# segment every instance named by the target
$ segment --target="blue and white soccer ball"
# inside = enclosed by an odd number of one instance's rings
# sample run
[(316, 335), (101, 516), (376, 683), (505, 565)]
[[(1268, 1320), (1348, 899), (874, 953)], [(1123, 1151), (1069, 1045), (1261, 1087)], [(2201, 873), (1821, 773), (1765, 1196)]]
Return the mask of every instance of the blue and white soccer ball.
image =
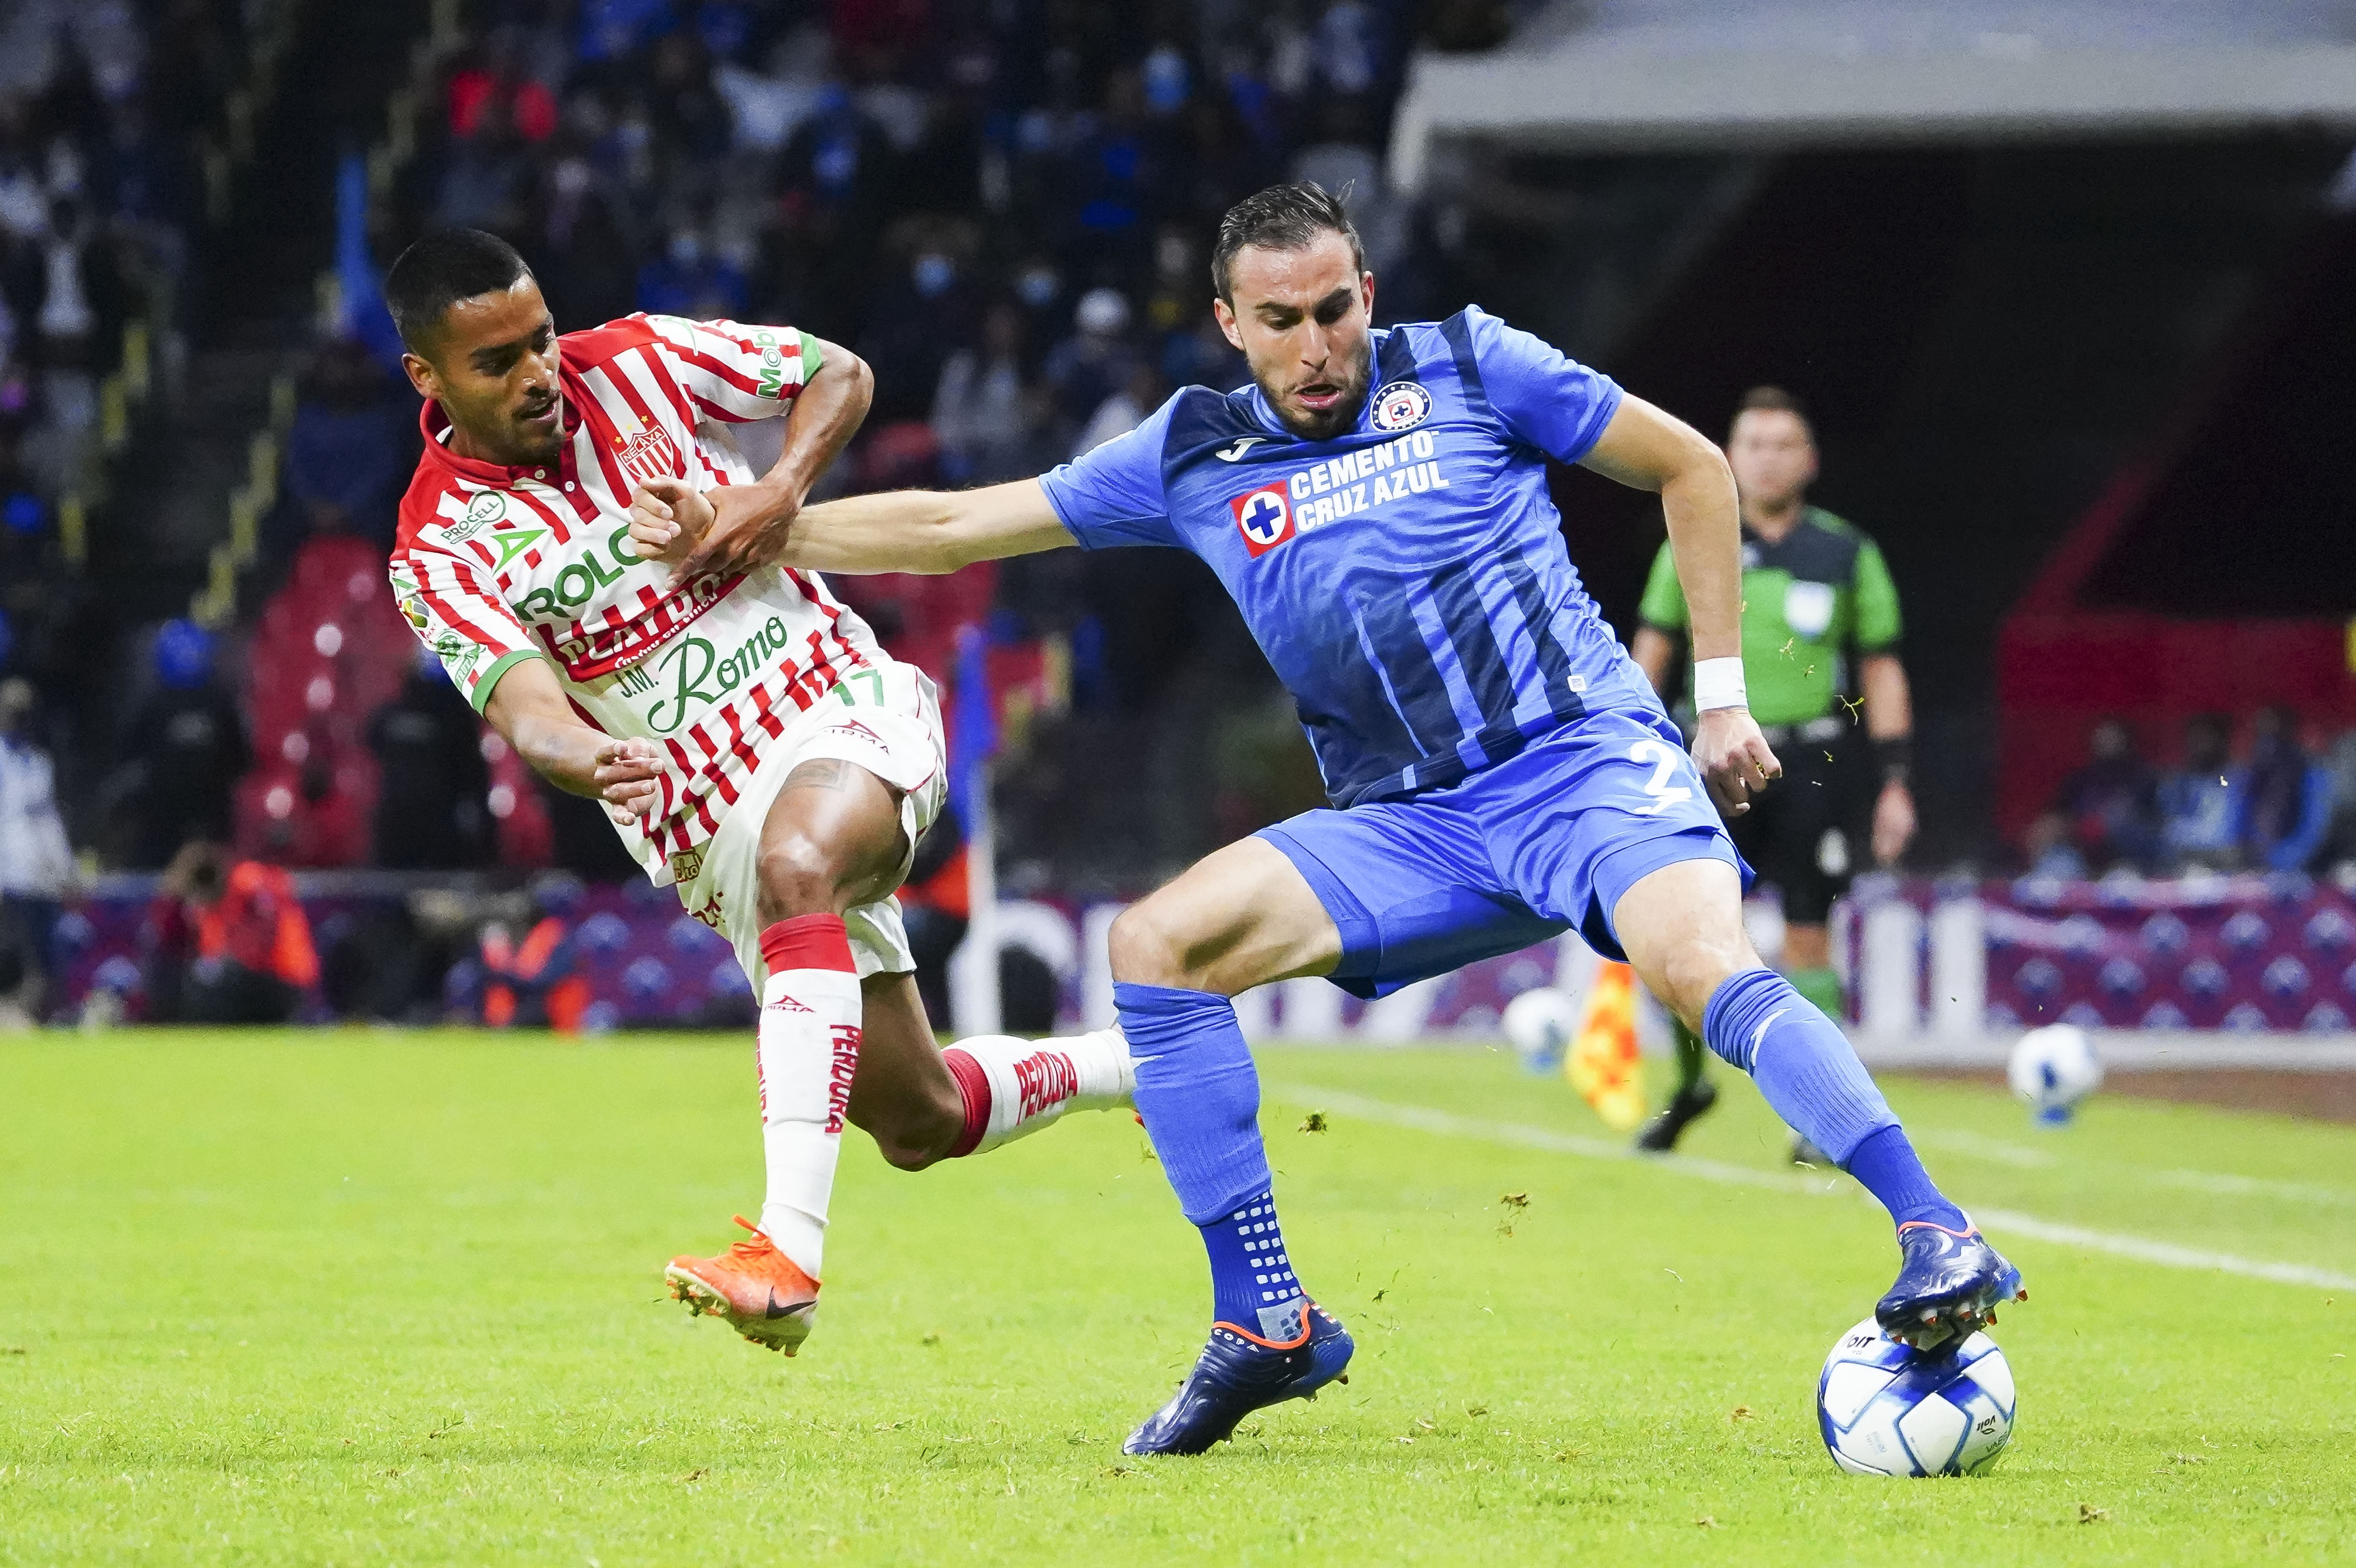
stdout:
[(2069, 1123), (2075, 1107), (2101, 1084), (2104, 1070), (2093, 1043), (2083, 1029), (2072, 1024), (2054, 1024), (2026, 1032), (2017, 1043), (2009, 1060), (2008, 1079), (2015, 1094), (2029, 1105), (2038, 1122), (2048, 1126)]
[(1821, 1435), (1835, 1463), (1853, 1474), (1907, 1477), (1976, 1474), (1988, 1470), (2010, 1440), (2015, 1413), (2015, 1384), (2004, 1354), (1985, 1333), (1974, 1333), (1963, 1341), (1926, 1353), (1889, 1339), (1869, 1317), (1837, 1340), (1820, 1376), (1817, 1402)]
[(1538, 987), (1521, 992), (1507, 1004), (1502, 1019), (1504, 1032), (1526, 1067), (1533, 1072), (1549, 1072), (1558, 1068), (1580, 1024), (1579, 1004), (1569, 993), (1552, 987)]

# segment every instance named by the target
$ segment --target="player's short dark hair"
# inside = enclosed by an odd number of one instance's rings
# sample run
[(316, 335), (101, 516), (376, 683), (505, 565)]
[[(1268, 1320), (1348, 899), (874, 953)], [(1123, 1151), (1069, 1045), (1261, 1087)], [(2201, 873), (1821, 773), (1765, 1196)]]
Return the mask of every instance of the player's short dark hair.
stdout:
[(1230, 274), (1233, 257), (1246, 246), (1287, 251), (1307, 248), (1323, 232), (1338, 233), (1349, 242), (1356, 272), (1365, 272), (1365, 247), (1344, 208), (1348, 187), (1337, 196), (1313, 182), (1305, 181), (1269, 187), (1237, 203), (1224, 214), (1211, 261), (1212, 280), (1217, 298), (1231, 300)]
[(475, 229), (453, 228), (426, 234), (405, 249), (389, 270), (383, 287), (384, 299), (405, 346), (423, 357), (446, 311), (458, 301), (510, 288), (530, 271), (515, 247), (495, 235)]
[(1786, 411), (1797, 418), (1807, 430), (1812, 441), (1814, 435), (1813, 421), (1802, 400), (1784, 389), (1771, 385), (1761, 385), (1749, 389), (1739, 401), (1734, 420), (1738, 421), (1742, 414), (1754, 411)]

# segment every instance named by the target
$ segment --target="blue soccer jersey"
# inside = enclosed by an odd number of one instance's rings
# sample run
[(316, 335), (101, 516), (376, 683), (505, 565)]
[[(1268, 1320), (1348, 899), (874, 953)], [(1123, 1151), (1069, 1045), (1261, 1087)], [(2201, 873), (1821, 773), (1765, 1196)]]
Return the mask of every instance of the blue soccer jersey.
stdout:
[(1576, 462), (1591, 448), (1622, 402), (1620, 388), (1535, 336), (1470, 307), (1447, 320), (1376, 331), (1374, 387), (1353, 431), (1329, 442), (1302, 441), (1281, 425), (1256, 386), (1224, 395), (1199, 387), (1182, 389), (1135, 430), (1043, 476), (1042, 485), (1061, 521), (1085, 548), (1159, 544), (1191, 550), (1216, 571), (1295, 702), (1335, 806), (1405, 797), (1452, 784), (1518, 754), (1535, 740), (1598, 709), (1660, 710), (1653, 690), (1599, 616), (1569, 558), (1547, 483), (1547, 461)]

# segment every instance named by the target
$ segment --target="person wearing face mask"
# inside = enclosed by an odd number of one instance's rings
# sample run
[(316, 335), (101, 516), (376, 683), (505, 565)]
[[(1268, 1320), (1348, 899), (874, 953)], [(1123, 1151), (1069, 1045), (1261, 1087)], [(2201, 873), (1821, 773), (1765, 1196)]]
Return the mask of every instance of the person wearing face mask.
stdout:
[(664, 254), (647, 262), (640, 272), (637, 289), (637, 308), (650, 315), (680, 315), (696, 319), (734, 318), (745, 313), (749, 291), (743, 272), (725, 256), (712, 248), (699, 229), (687, 225), (674, 232)]

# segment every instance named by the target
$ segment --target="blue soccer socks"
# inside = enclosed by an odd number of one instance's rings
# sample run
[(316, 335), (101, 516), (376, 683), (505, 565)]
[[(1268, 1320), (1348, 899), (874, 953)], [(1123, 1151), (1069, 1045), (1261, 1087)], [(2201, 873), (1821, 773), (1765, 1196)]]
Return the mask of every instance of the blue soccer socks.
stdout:
[(1769, 1105), (1796, 1132), (1867, 1187), (1901, 1224), (1921, 1218), (1960, 1228), (1962, 1214), (1937, 1193), (1890, 1108), (1837, 1026), (1776, 972), (1762, 967), (1739, 973), (1720, 984), (1703, 1012), (1703, 1038), (1717, 1055), (1751, 1074)]
[(1857, 1147), (1846, 1163), (1846, 1169), (1880, 1200), (1901, 1226), (1922, 1221), (1951, 1231), (1967, 1230), (1970, 1223), (1960, 1209), (1944, 1198), (1925, 1171), (1901, 1126), (1893, 1123), (1869, 1135)]
[(1205, 992), (1117, 982), (1114, 994), (1119, 1023), (1136, 1067), (1135, 1105), (1184, 1214), (1198, 1226), (1221, 1221), (1271, 1187), (1272, 1178), (1257, 1121), (1260, 1095), (1256, 1070), (1230, 999)]
[(1201, 1226), (1213, 1277), (1215, 1318), (1277, 1345), (1290, 1345), (1302, 1333), (1306, 1298), (1289, 1261), (1270, 1193), (1262, 1192), (1223, 1219)]
[(1259, 1096), (1256, 1070), (1229, 998), (1191, 990), (1119, 982), (1114, 988), (1119, 1020), (1136, 1071), (1135, 1104), (1183, 1211), (1202, 1231), (1213, 1276), (1215, 1317), (1269, 1341), (1287, 1344), (1301, 1333), (1304, 1298), (1283, 1243), (1270, 1190), (1273, 1181), (1257, 1120)]

